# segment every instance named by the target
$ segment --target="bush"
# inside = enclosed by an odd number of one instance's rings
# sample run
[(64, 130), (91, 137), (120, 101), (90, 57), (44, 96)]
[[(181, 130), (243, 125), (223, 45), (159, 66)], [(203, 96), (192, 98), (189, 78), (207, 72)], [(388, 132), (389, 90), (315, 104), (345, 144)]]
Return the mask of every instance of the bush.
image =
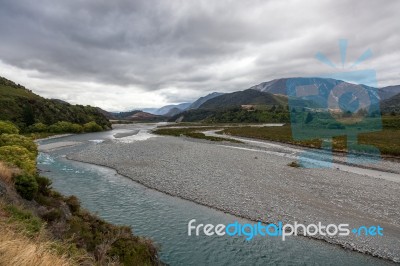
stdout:
[(139, 241), (139, 239), (134, 237), (130, 237), (128, 238), (121, 238), (116, 240), (112, 245), (110, 249), (107, 254), (111, 257), (118, 257), (119, 261), (125, 265), (153, 265), (154, 263), (153, 259), (157, 251), (151, 244), (144, 241)]
[(61, 121), (54, 124), (49, 127), (49, 132), (56, 133), (79, 133), (83, 132), (83, 128), (81, 125), (68, 122), (64, 121)]
[(38, 191), (38, 185), (36, 180), (33, 176), (24, 174), (26, 175), (20, 175), (15, 178), (15, 187), (17, 191), (23, 198), (28, 200), (32, 200), (37, 193)]
[(103, 130), (103, 128), (95, 122), (93, 121), (88, 123), (87, 123), (83, 125), (83, 128), (85, 132), (98, 132)]
[(62, 213), (61, 210), (57, 209), (53, 209), (42, 215), (42, 217), (43, 219), (48, 222), (52, 222), (58, 220), (62, 217)]
[(36, 157), (38, 153), (37, 146), (32, 139), (27, 137), (15, 134), (4, 134), (0, 135), (0, 147), (3, 146), (10, 146), (14, 145), (19, 146), (26, 148), (29, 152), (33, 153)]
[(69, 197), (65, 201), (68, 206), (70, 210), (73, 214), (78, 213), (80, 209), (80, 203), (77, 197), (73, 195)]
[(27, 173), (33, 175), (36, 173), (36, 154), (33, 153), (27, 150), (26, 148), (14, 145), (10, 146), (4, 146), (0, 147), (0, 160), (14, 165), (25, 171)]
[(48, 130), (48, 126), (42, 123), (36, 123), (28, 127), (28, 131), (31, 132), (47, 132)]
[(12, 123), (7, 121), (0, 121), (0, 135), (3, 134), (18, 134), (19, 132), (18, 128)]
[(49, 196), (51, 192), (51, 188), (52, 182), (51, 180), (45, 177), (40, 176), (36, 176), (35, 178), (38, 185), (38, 192), (43, 195), (45, 196)]

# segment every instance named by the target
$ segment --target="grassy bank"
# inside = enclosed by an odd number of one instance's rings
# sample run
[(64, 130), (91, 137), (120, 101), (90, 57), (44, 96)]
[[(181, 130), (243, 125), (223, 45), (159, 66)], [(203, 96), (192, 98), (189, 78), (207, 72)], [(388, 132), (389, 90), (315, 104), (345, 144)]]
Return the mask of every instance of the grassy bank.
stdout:
[(189, 128), (159, 128), (153, 131), (154, 134), (163, 135), (174, 136), (176, 137), (185, 136), (193, 138), (202, 139), (219, 142), (224, 141), (232, 142), (237, 143), (242, 143), (239, 141), (221, 137), (209, 136), (208, 136), (204, 134), (199, 131), (214, 130), (219, 128), (211, 127), (191, 127)]
[[(162, 135), (184, 136), (207, 139), (217, 141), (223, 141), (221, 140), (236, 142), (223, 137), (223, 134), (241, 137), (253, 138), (257, 139), (281, 142), (301, 146), (315, 148), (320, 148), (322, 143), (321, 139), (299, 140), (295, 140), (292, 135), (290, 124), (274, 127), (256, 127), (257, 124), (235, 123), (216, 124), (208, 123), (186, 123), (172, 124), (159, 127), (154, 133)], [(370, 145), (374, 146), (380, 150), (381, 154), (389, 156), (400, 156), (400, 116), (382, 116), (382, 131), (367, 133), (360, 133), (358, 136), (358, 143), (364, 145)], [(346, 136), (339, 136), (332, 139), (333, 150), (343, 152), (348, 152)], [(209, 137), (205, 136), (201, 131), (212, 130), (218, 129), (222, 129), (216, 133), (221, 134), (221, 138)]]
[[(222, 134), (266, 140), (275, 141), (297, 145), (315, 148), (320, 148), (322, 143), (319, 139), (298, 141), (293, 139), (290, 125), (286, 125), (281, 127), (262, 127), (258, 128), (254, 127), (240, 127), (226, 128), (219, 132), (218, 133)], [(378, 148), (383, 155), (394, 156), (400, 156), (400, 130), (398, 129), (386, 128), (379, 132), (367, 133), (362, 133), (358, 135), (359, 144), (372, 145)], [(347, 151), (347, 139), (345, 136), (333, 137), (333, 149), (336, 151)]]
[(51, 180), (38, 174), (36, 167), (37, 147), (31, 138), (20, 135), (14, 130), (0, 133), (0, 265), (159, 265), (156, 246), (151, 240), (133, 235), (130, 227), (113, 225), (81, 208), (79, 200), (74, 196), (66, 197), (51, 188)]

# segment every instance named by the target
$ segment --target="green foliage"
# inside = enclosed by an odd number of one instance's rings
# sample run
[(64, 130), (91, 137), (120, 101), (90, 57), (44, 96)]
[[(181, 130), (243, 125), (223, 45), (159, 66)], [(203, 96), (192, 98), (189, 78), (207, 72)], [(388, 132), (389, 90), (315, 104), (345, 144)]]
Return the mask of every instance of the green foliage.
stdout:
[(160, 128), (152, 132), (159, 135), (161, 135), (180, 136), (185, 136), (193, 138), (210, 140), (211, 141), (226, 141), (236, 143), (242, 143), (239, 141), (227, 138), (218, 137), (212, 136), (207, 136), (203, 133), (197, 131), (202, 131), (214, 129), (216, 129), (211, 127), (209, 128), (200, 127), (202, 128), (196, 127), (191, 127), (187, 128)]
[(37, 146), (32, 139), (21, 135), (13, 134), (3, 134), (1, 135), (0, 136), (0, 147), (3, 146), (10, 146), (14, 145), (24, 147), (36, 157), (38, 153)]
[(49, 131), (53, 133), (79, 133), (83, 132), (83, 128), (81, 125), (68, 122), (64, 121), (61, 121), (54, 124), (49, 127)]
[(22, 115), (23, 117), (23, 121), (26, 126), (30, 126), (34, 124), (35, 122), (35, 118), (32, 107), (31, 105), (25, 105), (23, 111)]
[(314, 118), (312, 114), (313, 113), (308, 112), (305, 120), (305, 124), (307, 124), (311, 122)]
[(8, 121), (0, 121), (0, 134), (18, 134), (19, 132), (18, 128), (12, 123)]
[(5, 208), (6, 210), (10, 215), (10, 221), (16, 221), (22, 224), (24, 228), (23, 227), (23, 231), (27, 231), (28, 235), (33, 235), (41, 230), (43, 224), (39, 218), (35, 216), (29, 211), (23, 209), (13, 205), (10, 205)]
[(80, 210), (80, 203), (77, 197), (73, 195), (69, 197), (65, 201), (69, 208), (71, 212), (72, 213), (74, 214), (79, 212)]
[(156, 250), (152, 246), (148, 244), (144, 241), (140, 241), (138, 238), (134, 238), (130, 237), (131, 238), (121, 238), (115, 241), (112, 245), (110, 250), (107, 254), (111, 257), (118, 257), (120, 262), (124, 265), (154, 265), (154, 255), (156, 254)]
[[(80, 211), (71, 218), (68, 223), (69, 226), (66, 235), (67, 239), (73, 236), (78, 248), (85, 248), (87, 251), (95, 253), (96, 261), (105, 261), (104, 255), (116, 258), (124, 265), (155, 265), (157, 251), (152, 242), (138, 237), (133, 236), (130, 227), (122, 226), (117, 226), (110, 224), (99, 218), (85, 211)], [(107, 253), (103, 255), (96, 252), (101, 246), (102, 248), (104, 242), (107, 242), (111, 239), (113, 239), (112, 244)]]
[(251, 89), (247, 89), (247, 90), (224, 94), (211, 99), (200, 105), (199, 109), (206, 109), (213, 110), (217, 109), (226, 108), (238, 107), (242, 105), (280, 105), (280, 99), (274, 95), (269, 93)]
[(214, 110), (205, 110), (201, 109), (195, 110), (189, 110), (171, 118), (170, 121), (174, 121), (183, 115), (183, 122), (194, 122), (203, 121), (209, 123), (286, 123), (290, 121), (289, 117), (289, 112), (282, 107), (278, 108), (277, 107), (268, 109), (267, 106), (257, 106), (256, 110), (246, 110), (239, 107), (232, 108), (228, 109)]
[(36, 123), (28, 127), (27, 131), (30, 132), (47, 132), (48, 130), (48, 126), (43, 123), (39, 122), (40, 123)]
[(17, 191), (24, 199), (31, 200), (34, 198), (38, 191), (38, 184), (35, 178), (36, 177), (30, 176), (32, 175), (22, 174), (24, 175), (20, 175), (15, 178), (15, 187)]
[(382, 122), (383, 128), (388, 129), (400, 129), (400, 115), (395, 115), (397, 116), (382, 116)]
[(45, 177), (37, 175), (35, 178), (38, 185), (38, 192), (43, 195), (45, 196), (49, 196), (51, 192), (51, 188), (52, 182), (51, 180)]
[(43, 214), (42, 217), (45, 221), (50, 222), (52, 222), (58, 220), (62, 217), (62, 213), (60, 209), (58, 209), (54, 208), (56, 209), (51, 209), (51, 210)]
[(25, 148), (20, 146), (12, 145), (10, 146), (4, 146), (0, 147), (0, 160), (4, 161), (18, 167), (23, 170), (27, 173), (33, 176), (36, 172), (36, 155)]
[(93, 121), (90, 122), (83, 125), (83, 130), (86, 132), (98, 132), (103, 130), (103, 128), (95, 122)]
[[(23, 132), (27, 132), (28, 128), (35, 123), (42, 123), (48, 125), (54, 124), (60, 121), (64, 121), (82, 125), (94, 121), (103, 128), (111, 128), (111, 124), (105, 116), (96, 107), (77, 105), (72, 105), (59, 100), (51, 100), (40, 97), (24, 87), (6, 79), (0, 77), (0, 120), (9, 120), (16, 124)], [(14, 134), (18, 132), (4, 132), (7, 133)]]

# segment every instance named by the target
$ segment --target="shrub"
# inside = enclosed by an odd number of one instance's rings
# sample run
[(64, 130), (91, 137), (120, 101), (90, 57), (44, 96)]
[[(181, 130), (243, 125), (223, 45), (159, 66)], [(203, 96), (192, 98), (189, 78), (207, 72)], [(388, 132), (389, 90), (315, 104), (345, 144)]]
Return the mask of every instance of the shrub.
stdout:
[(103, 130), (103, 128), (95, 122), (94, 121), (84, 124), (83, 128), (85, 132), (98, 132)]
[(10, 146), (4, 146), (0, 147), (0, 160), (1, 160), (16, 166), (23, 170), (32, 175), (36, 173), (36, 155), (33, 153), (29, 152), (26, 148), (14, 145)]
[(34, 154), (36, 158), (38, 153), (37, 146), (32, 139), (27, 137), (15, 134), (3, 134), (1, 135), (0, 136), (0, 146), (10, 146), (14, 145), (23, 147)]
[(23, 198), (28, 200), (32, 200), (37, 193), (38, 191), (38, 185), (34, 176), (23, 174), (25, 175), (20, 175), (15, 178), (15, 187), (17, 191)]
[(65, 201), (68, 206), (70, 210), (73, 214), (78, 213), (80, 209), (80, 203), (77, 197), (73, 195), (69, 197)]
[(45, 177), (40, 176), (36, 176), (35, 178), (38, 185), (38, 192), (43, 195), (45, 196), (49, 196), (51, 192), (51, 188), (52, 182), (51, 180)]
[(0, 135), (3, 134), (18, 134), (19, 132), (18, 128), (12, 123), (7, 121), (0, 121)]
[(42, 217), (43, 219), (48, 222), (52, 222), (58, 220), (62, 217), (62, 213), (61, 210), (57, 209), (53, 209), (42, 215)]
[(49, 127), (49, 131), (53, 133), (80, 133), (84, 130), (83, 129), (81, 125), (68, 122), (64, 121), (61, 121), (54, 124)]
[(151, 242), (147, 243), (146, 241), (142, 241), (135, 237), (130, 237), (128, 238), (120, 238), (115, 241), (112, 245), (110, 250), (106, 253), (111, 257), (118, 257), (120, 262), (124, 265), (153, 265), (154, 263), (153, 259), (158, 251), (152, 246)]
[(47, 132), (48, 130), (48, 126), (42, 123), (36, 123), (28, 127), (28, 131), (31, 132)]

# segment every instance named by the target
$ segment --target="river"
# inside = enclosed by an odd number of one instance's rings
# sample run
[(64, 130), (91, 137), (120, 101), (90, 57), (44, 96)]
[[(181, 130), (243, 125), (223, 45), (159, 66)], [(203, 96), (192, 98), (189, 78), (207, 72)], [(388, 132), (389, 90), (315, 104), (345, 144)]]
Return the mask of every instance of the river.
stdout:
[[(111, 141), (113, 135), (126, 132), (122, 129), (118, 129), (106, 132), (67, 136), (61, 138), (38, 141), (41, 146), (53, 143), (70, 142), (79, 142), (80, 144), (39, 153), (38, 166), (42, 173), (53, 181), (53, 187), (65, 195), (76, 195), (80, 199), (82, 206), (109, 222), (124, 225), (130, 225), (133, 229), (134, 234), (151, 238), (160, 246), (160, 257), (162, 261), (170, 265), (324, 265), (392, 265), (387, 261), (347, 250), (335, 245), (304, 237), (290, 237), (284, 243), (281, 239), (268, 237), (257, 237), (250, 241), (246, 241), (243, 237), (187, 236), (187, 223), (192, 219), (196, 219), (198, 223), (226, 224), (236, 221), (243, 223), (251, 222), (186, 200), (162, 193), (144, 186), (116, 173), (114, 169), (69, 160), (65, 157), (70, 153), (74, 153), (105, 140)], [(138, 134), (136, 141), (146, 141), (146, 134)], [(134, 141), (133, 136), (128, 136), (126, 141)]]

